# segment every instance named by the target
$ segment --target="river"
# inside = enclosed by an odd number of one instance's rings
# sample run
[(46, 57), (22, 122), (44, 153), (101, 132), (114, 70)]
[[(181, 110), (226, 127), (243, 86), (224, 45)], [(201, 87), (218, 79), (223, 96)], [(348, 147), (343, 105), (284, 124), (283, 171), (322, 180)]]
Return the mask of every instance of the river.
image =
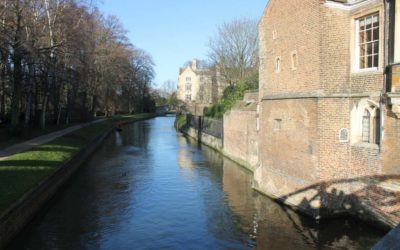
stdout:
[(126, 126), (121, 133), (115, 132), (106, 139), (101, 147), (86, 163), (64, 190), (57, 195), (44, 210), (17, 238), (9, 249), (281, 249), (370, 249), (385, 233), (356, 220), (344, 219), (316, 222), (306, 216), (302, 216), (256, 192), (251, 189), (252, 174), (208, 147), (202, 146), (178, 133), (173, 128), (174, 117), (160, 117)]

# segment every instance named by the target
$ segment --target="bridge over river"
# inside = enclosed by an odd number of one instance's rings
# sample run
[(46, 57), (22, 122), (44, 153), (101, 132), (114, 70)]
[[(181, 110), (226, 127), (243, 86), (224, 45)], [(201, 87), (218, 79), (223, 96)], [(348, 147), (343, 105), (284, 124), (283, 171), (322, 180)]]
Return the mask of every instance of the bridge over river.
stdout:
[(116, 132), (107, 138), (101, 148), (88, 160), (84, 166), (67, 186), (27, 228), (10, 247), (10, 249), (314, 249), (329, 249), (333, 248), (360, 249), (371, 248), (385, 233), (352, 219), (341, 219), (317, 223), (290, 210), (259, 194), (251, 189), (252, 174), (209, 148), (201, 146), (176, 132), (173, 127), (174, 117), (160, 117), (155, 119), (136, 123), (125, 127), (122, 133)]

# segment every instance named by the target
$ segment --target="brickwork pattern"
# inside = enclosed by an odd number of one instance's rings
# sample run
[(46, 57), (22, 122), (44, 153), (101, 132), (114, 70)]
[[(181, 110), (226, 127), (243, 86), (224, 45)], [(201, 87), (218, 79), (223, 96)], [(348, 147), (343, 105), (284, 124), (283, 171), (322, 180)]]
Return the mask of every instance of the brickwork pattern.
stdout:
[(254, 168), (258, 163), (258, 132), (256, 126), (256, 115), (257, 115), (256, 111), (233, 110), (224, 115), (224, 150), (227, 154), (239, 159), (250, 164)]
[[(323, 0), (271, 0), (259, 24), (260, 58), (260, 80), (259, 95), (261, 111), (260, 116), (260, 167), (256, 169), (254, 176), (256, 189), (292, 205), (300, 207), (317, 217), (324, 214), (333, 215), (344, 211), (351, 212), (381, 211), (380, 222), (384, 220), (386, 210), (392, 213), (385, 218), (397, 218), (400, 223), (400, 217), (395, 217), (393, 211), (400, 211), (400, 200), (396, 201), (399, 196), (396, 192), (392, 197), (396, 202), (381, 204), (375, 198), (381, 193), (391, 194), (383, 183), (400, 181), (388, 175), (398, 175), (400, 171), (400, 119), (390, 112), (390, 107), (384, 107), (383, 118), (383, 145), (365, 144), (353, 140), (352, 133), (356, 134), (352, 111), (359, 108), (361, 99), (367, 99), (374, 103), (379, 103), (384, 83), (383, 61), (384, 47), (382, 41), (380, 47), (380, 66), (375, 70), (357, 71), (354, 66), (355, 56), (356, 22), (357, 18), (379, 11), (381, 20), (380, 32), (383, 39), (384, 21), (383, 0), (373, 1), (368, 5), (349, 10), (327, 6)], [(339, 133), (341, 129), (349, 130), (349, 141), (339, 141)], [(298, 66), (293, 70), (292, 59), (293, 51), (297, 54)], [(276, 58), (280, 58), (280, 72), (276, 71)], [(306, 95), (309, 93), (319, 93), (319, 97)], [(270, 98), (279, 94), (280, 98)], [(265, 95), (269, 99), (262, 100)]]

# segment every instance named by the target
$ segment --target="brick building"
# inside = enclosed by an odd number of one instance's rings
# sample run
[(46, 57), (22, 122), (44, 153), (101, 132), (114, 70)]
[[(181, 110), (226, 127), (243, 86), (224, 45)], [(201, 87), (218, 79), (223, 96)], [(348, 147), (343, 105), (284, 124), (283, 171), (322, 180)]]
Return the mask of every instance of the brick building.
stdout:
[(400, 0), (270, 0), (259, 25), (260, 61), (259, 115), (260, 119), (259, 142), (260, 165), (254, 172), (255, 188), (263, 193), (276, 198), (317, 218), (345, 213), (354, 213), (368, 219), (375, 219), (388, 227), (400, 222), (400, 126), (400, 80), (399, 76), (400, 48)]
[(209, 104), (214, 103), (222, 96), (223, 90), (225, 86), (222, 82), (218, 71), (213, 68), (200, 67), (198, 59), (193, 59), (191, 63), (184, 68), (180, 69), (178, 81), (178, 99), (188, 104), (191, 103)]

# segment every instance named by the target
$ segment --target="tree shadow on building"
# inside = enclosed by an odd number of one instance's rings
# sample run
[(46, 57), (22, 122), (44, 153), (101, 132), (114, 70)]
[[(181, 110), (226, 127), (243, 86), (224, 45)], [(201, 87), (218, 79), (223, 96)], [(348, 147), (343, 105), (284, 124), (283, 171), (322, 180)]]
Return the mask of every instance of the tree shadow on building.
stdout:
[(360, 218), (372, 222), (378, 222), (376, 225), (385, 229), (389, 229), (396, 226), (400, 223), (400, 175), (376, 175), (356, 178), (327, 181), (321, 182), (301, 189), (278, 198), (282, 202), (293, 206), (292, 200), (297, 199), (302, 201), (294, 206), (300, 210), (317, 219), (351, 215), (355, 215)]

